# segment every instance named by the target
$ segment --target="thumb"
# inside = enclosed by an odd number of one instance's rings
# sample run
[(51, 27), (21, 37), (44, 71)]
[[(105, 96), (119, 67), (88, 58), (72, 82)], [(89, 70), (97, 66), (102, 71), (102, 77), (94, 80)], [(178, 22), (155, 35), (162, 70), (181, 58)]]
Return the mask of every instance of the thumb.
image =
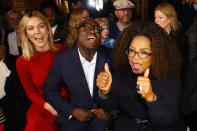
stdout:
[(90, 112), (94, 113), (95, 111), (95, 109), (91, 109)]
[(111, 75), (109, 68), (107, 63), (105, 63), (104, 68), (105, 72)]
[(144, 77), (148, 78), (150, 70), (151, 69), (147, 68), (144, 74)]

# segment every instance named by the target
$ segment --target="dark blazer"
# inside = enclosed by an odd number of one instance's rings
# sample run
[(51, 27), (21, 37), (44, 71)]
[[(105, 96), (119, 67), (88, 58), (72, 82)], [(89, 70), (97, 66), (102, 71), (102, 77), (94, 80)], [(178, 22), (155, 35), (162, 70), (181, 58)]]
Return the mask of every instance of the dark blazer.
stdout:
[[(59, 116), (63, 116), (65, 121), (66, 120), (65, 118), (69, 118), (70, 115), (74, 108), (82, 108), (90, 110), (91, 109), (98, 107), (99, 100), (97, 94), (96, 79), (98, 73), (104, 70), (104, 63), (108, 63), (110, 66), (111, 54), (110, 50), (104, 47), (100, 47), (97, 53), (97, 59), (96, 63), (94, 80), (93, 99), (89, 93), (89, 89), (85, 76), (79, 56), (77, 46), (73, 46), (73, 47), (65, 51), (61, 52), (56, 55), (54, 64), (51, 69), (48, 76), (44, 89), (44, 96), (47, 101), (48, 101), (58, 110)], [(69, 95), (69, 100), (67, 101), (62, 97), (60, 95), (59, 91), (62, 85), (66, 84), (64, 85), (66, 85)]]
[[(185, 128), (183, 120), (180, 115), (179, 109), (180, 93), (180, 81), (175, 79), (168, 79), (166, 82), (160, 81), (150, 76), (153, 92), (156, 94), (157, 98), (155, 102), (147, 102), (137, 93), (136, 86), (137, 76), (135, 75), (124, 76), (116, 73), (115, 75), (113, 72), (113, 80), (111, 93), (111, 97), (107, 100), (103, 101), (102, 106), (107, 110), (114, 110), (118, 109), (120, 113), (119, 112), (119, 117), (116, 121), (114, 131), (139, 131), (139, 126), (134, 119), (138, 118), (142, 120), (150, 120), (151, 124), (155, 130), (153, 131), (185, 131)], [(146, 131), (152, 131), (151, 129)]]
[(181, 108), (183, 113), (185, 117), (185, 120), (190, 129), (190, 131), (196, 131), (197, 125), (197, 92), (197, 79), (196, 81), (197, 75), (197, 57), (195, 57), (189, 64), (187, 68), (186, 67), (186, 72), (183, 78), (183, 86), (182, 95)]
[(182, 110), (186, 116), (187, 115), (188, 115), (194, 111), (197, 112), (197, 103), (196, 105), (197, 101), (197, 79), (196, 81), (197, 75), (197, 57), (192, 60), (187, 68), (186, 73), (186, 75), (184, 76), (182, 96)]
[(109, 38), (113, 38), (113, 39), (117, 40), (117, 39), (121, 32), (118, 27), (117, 24), (118, 23), (112, 23), (114, 24), (110, 24), (109, 29)]

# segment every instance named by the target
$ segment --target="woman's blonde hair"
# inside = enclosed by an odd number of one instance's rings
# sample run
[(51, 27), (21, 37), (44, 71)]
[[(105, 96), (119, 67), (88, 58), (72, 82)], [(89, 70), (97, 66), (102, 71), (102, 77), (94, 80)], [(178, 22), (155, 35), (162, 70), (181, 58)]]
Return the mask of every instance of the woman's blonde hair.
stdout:
[(96, 18), (95, 20), (98, 22), (101, 27), (104, 26), (108, 25), (109, 23), (108, 19), (106, 18)]
[(30, 12), (24, 15), (24, 16), (21, 21), (19, 25), (19, 42), (21, 43), (22, 49), (22, 53), (24, 58), (28, 60), (33, 56), (36, 50), (33, 43), (29, 40), (26, 32), (26, 29), (28, 21), (33, 17), (36, 17), (42, 19), (45, 24), (46, 25), (49, 32), (49, 35), (48, 40), (49, 46), (52, 51), (56, 51), (57, 50), (55, 46), (53, 44), (53, 36), (50, 24), (49, 25), (48, 21), (44, 15), (43, 15), (38, 11), (34, 11)]
[(155, 9), (155, 11), (158, 10), (160, 11), (169, 18), (171, 22), (170, 22), (172, 33), (175, 33), (180, 31), (181, 29), (181, 24), (178, 19), (177, 16), (177, 14), (174, 8), (171, 4), (167, 3), (162, 3), (158, 5)]
[(79, 24), (81, 21), (83, 11), (87, 11), (87, 10), (83, 8), (79, 8), (77, 9), (72, 11), (72, 12), (69, 19), (68, 24), (68, 32), (69, 32), (68, 34), (65, 42), (67, 46), (68, 45), (70, 46), (74, 45), (74, 44), (76, 40), (77, 28)]

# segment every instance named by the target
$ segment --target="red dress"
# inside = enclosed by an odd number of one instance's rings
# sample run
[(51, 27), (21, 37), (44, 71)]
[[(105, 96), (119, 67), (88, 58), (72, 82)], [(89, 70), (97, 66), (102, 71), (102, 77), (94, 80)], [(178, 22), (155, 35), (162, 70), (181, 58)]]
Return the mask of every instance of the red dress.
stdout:
[[(24, 88), (27, 96), (31, 100), (32, 104), (29, 109), (27, 113), (26, 120), (27, 118), (27, 124), (25, 128), (25, 131), (53, 131), (57, 129), (55, 125), (54, 124), (56, 117), (48, 111), (49, 110), (44, 109), (44, 103), (46, 102), (43, 98), (43, 87), (48, 75), (48, 73), (54, 62), (55, 53), (53, 51), (49, 50), (48, 51), (40, 52), (36, 52), (34, 56), (29, 59), (31, 60), (25, 60), (23, 56), (21, 56), (17, 59), (16, 64), (17, 72)], [(60, 50), (68, 48), (66, 47), (58, 44), (53, 44)]]

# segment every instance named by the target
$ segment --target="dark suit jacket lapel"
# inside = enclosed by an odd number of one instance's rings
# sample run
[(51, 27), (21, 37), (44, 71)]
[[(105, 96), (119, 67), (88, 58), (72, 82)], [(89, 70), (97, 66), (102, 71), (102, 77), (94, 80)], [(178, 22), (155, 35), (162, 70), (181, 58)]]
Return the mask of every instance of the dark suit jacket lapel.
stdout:
[(88, 85), (86, 79), (83, 69), (79, 56), (78, 51), (78, 49), (76, 45), (73, 50), (73, 63), (70, 65), (74, 66), (74, 69), (76, 69), (77, 75), (78, 78), (75, 79), (79, 80), (76, 82), (79, 82), (82, 88), (84, 88), (84, 92), (85, 92), (88, 98), (92, 99), (90, 94)]

